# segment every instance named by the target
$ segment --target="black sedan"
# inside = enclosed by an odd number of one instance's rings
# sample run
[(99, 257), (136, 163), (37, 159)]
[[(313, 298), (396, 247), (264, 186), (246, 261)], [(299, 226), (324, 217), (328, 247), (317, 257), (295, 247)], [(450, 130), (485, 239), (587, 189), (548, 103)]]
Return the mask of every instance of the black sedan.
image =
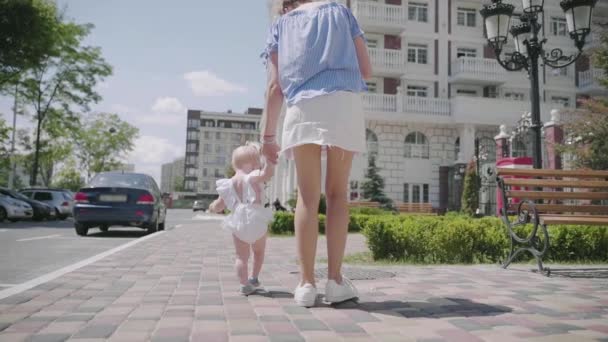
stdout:
[(56, 217), (55, 209), (45, 203), (33, 200), (17, 192), (13, 191), (9, 189), (0, 187), (0, 193), (18, 200), (28, 203), (32, 207), (33, 211), (33, 220), (40, 221), (46, 219), (55, 219)]
[(106, 231), (112, 226), (129, 226), (142, 228), (152, 233), (165, 228), (166, 208), (161, 197), (161, 193), (154, 179), (150, 176), (143, 174), (119, 172), (107, 172), (96, 175), (87, 186), (74, 195), (74, 216), (76, 233), (82, 236), (86, 235), (89, 229), (93, 227), (99, 227), (101, 231)]

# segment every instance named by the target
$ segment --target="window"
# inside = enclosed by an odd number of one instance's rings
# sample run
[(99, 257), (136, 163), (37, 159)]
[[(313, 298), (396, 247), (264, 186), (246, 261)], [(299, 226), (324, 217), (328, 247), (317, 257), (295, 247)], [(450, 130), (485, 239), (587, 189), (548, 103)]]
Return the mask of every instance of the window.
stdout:
[(207, 177), (208, 173), (208, 172), (207, 168), (203, 168), (203, 169), (202, 173), (203, 177)]
[(454, 152), (454, 159), (456, 162), (459, 158), (459, 155), (461, 150), (460, 143), (460, 137), (458, 137), (455, 142), (454, 145), (455, 145)]
[(476, 90), (464, 89), (458, 89), (457, 91), (457, 95), (466, 96), (475, 97), (477, 96), (477, 92)]
[(217, 144), (219, 145), (216, 145), (215, 153), (216, 152), (218, 154), (224, 153), (224, 147), (225, 146)]
[(36, 192), (34, 195), (34, 200), (41, 201), (51, 201), (53, 200), (52, 195), (50, 192)]
[(373, 49), (379, 48), (378, 47), (378, 40), (376, 39), (369, 39), (368, 38), (367, 43), (368, 48)]
[(185, 182), (185, 187), (187, 191), (195, 191), (196, 189), (196, 181), (190, 180), (189, 180)]
[(418, 97), (427, 97), (427, 87), (421, 86), (408, 86), (407, 89), (407, 96)]
[(430, 203), (429, 192), (429, 184), (416, 184), (404, 183), (403, 202), (406, 203)]
[(233, 133), (232, 136), (232, 141), (235, 142), (241, 142), (242, 136), (242, 134), (240, 133)]
[(568, 72), (568, 67), (563, 67), (565, 68), (556, 68), (551, 70), (551, 74), (555, 77), (568, 77), (569, 71)]
[(206, 127), (215, 127), (215, 123), (214, 120), (203, 120), (203, 126)]
[(185, 151), (190, 152), (197, 152), (197, 144), (195, 143), (191, 143), (187, 144), (187, 150)]
[(210, 132), (206, 131), (204, 133), (204, 138), (205, 140), (209, 140), (211, 139), (210, 136)]
[(430, 149), (429, 144), (425, 135), (419, 132), (413, 132), (408, 135), (405, 140), (404, 153), (405, 151), (405, 158), (424, 159), (429, 159), (429, 151)]
[(566, 97), (554, 96), (551, 99), (552, 103), (555, 104), (562, 105), (565, 107), (570, 107), (570, 98)]
[(205, 190), (209, 190), (210, 188), (210, 183), (207, 181), (203, 181), (202, 184), (202, 189)]
[(457, 56), (458, 58), (463, 57), (468, 57), (475, 58), (477, 57), (477, 53), (476, 49), (470, 48), (458, 48), (457, 51)]
[(372, 130), (368, 129), (366, 129), (366, 139), (368, 154), (373, 156), (377, 156), (379, 152), (378, 145), (378, 140), (377, 136)]
[(369, 93), (377, 93), (377, 83), (375, 82), (366, 82), (366, 83), (368, 90)]
[(187, 156), (186, 160), (186, 164), (192, 165), (196, 165), (198, 163), (198, 159), (197, 156)]
[(211, 153), (212, 149), (212, 145), (210, 144), (204, 144), (204, 149), (202, 150), (206, 153)]
[(424, 3), (414, 2), (409, 2), (408, 9), (408, 19), (412, 21), (424, 22), (428, 22), (428, 4)]
[(475, 9), (465, 8), (459, 7), (457, 10), (457, 25), (461, 26), (472, 27), (476, 27), (476, 24), (477, 12)]
[(215, 164), (218, 165), (225, 165), (226, 163), (226, 157), (222, 156), (217, 156), (215, 159)]
[(525, 97), (524, 93), (516, 92), (507, 92), (504, 94), (504, 98), (509, 100), (518, 101), (524, 101)]
[(423, 64), (427, 64), (428, 54), (428, 48), (426, 45), (416, 44), (408, 44), (408, 62), (412, 63)]
[(222, 139), (222, 135), (221, 132), (216, 132), (216, 140), (218, 140)]
[(195, 177), (196, 175), (196, 168), (187, 168), (187, 170), (186, 175), (190, 177)]
[(565, 18), (557, 17), (551, 17), (550, 22), (550, 27), (551, 33), (555, 36), (567, 36), (567, 22)]
[(483, 90), (483, 97), (488, 98), (497, 98), (498, 96), (498, 88), (495, 86), (485, 86)]
[(187, 134), (187, 139), (190, 140), (197, 140), (198, 138), (198, 132), (194, 131), (188, 131)]
[(188, 128), (198, 128), (200, 124), (200, 120), (196, 119), (188, 119)]
[(215, 169), (215, 174), (213, 175), (217, 178), (219, 178), (223, 177), (223, 176), (220, 171), (219, 169)]

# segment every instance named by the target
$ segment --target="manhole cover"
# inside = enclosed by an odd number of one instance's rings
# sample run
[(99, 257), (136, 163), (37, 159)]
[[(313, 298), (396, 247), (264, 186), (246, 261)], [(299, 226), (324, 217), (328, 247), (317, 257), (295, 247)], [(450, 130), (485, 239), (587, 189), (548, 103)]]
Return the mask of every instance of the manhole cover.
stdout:
[[(394, 273), (385, 271), (364, 268), (348, 267), (343, 267), (342, 271), (343, 271), (344, 276), (352, 280), (371, 280), (387, 278), (392, 278), (396, 275)], [(315, 276), (318, 278), (327, 278), (328, 268), (320, 268), (315, 271)], [(298, 274), (300, 271), (292, 271), (291, 274)]]

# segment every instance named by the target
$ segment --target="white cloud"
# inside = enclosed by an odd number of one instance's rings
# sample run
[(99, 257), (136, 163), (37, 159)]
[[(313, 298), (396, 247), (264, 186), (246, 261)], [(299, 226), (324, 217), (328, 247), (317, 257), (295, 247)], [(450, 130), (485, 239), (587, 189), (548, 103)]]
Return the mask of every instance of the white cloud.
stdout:
[(154, 105), (153, 103), (152, 109), (155, 113), (162, 114), (170, 114), (181, 115), (185, 114), (186, 109), (184, 105), (176, 98), (172, 97), (161, 97), (156, 99)]
[(174, 144), (167, 139), (155, 136), (147, 135), (143, 135), (136, 141), (134, 150), (129, 154), (128, 161), (136, 165), (136, 171), (148, 174), (154, 177), (160, 183), (161, 164), (170, 162), (184, 155), (183, 147)]
[(126, 105), (120, 104), (112, 104), (110, 107), (110, 111), (119, 115), (123, 114), (126, 115), (130, 115), (134, 114), (138, 111), (137, 110), (133, 108)]
[(184, 74), (184, 79), (189, 82), (190, 87), (195, 95), (203, 97), (208, 96), (221, 96), (232, 93), (243, 93), (248, 92), (246, 88), (238, 84), (230, 82), (219, 77), (213, 73), (205, 70), (206, 71), (195, 71)]

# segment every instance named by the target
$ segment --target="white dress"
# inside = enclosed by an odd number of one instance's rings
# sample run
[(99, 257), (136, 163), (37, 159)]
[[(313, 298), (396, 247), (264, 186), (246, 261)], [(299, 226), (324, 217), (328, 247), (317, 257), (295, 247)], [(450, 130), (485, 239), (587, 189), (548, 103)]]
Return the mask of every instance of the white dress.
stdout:
[(326, 148), (337, 147), (357, 153), (365, 153), (366, 149), (365, 132), (365, 121), (361, 93), (339, 91), (309, 99), (302, 100), (287, 108), (284, 121), (281, 140), (282, 154), (286, 159), (293, 159), (293, 148), (305, 144), (315, 144)]
[(238, 195), (232, 179), (220, 179), (216, 181), (216, 188), (219, 195), (225, 203), (226, 207), (231, 213), (224, 219), (222, 228), (232, 233), (238, 238), (243, 241), (250, 244), (254, 243), (265, 235), (268, 229), (269, 224), (273, 218), (273, 214), (270, 208), (264, 208), (263, 205), (256, 203), (256, 193), (249, 181), (250, 177), (255, 173), (259, 173), (259, 169), (245, 176), (243, 184), (243, 201)]

